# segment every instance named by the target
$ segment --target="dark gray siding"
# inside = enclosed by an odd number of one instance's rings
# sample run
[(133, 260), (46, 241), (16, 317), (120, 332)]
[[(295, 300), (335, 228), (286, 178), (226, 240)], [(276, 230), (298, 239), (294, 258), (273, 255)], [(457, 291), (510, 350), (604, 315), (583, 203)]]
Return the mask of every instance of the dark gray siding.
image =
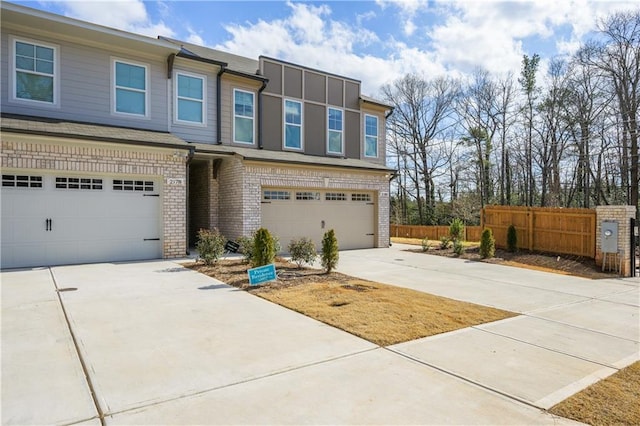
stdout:
[(304, 129), (305, 153), (307, 154), (324, 156), (326, 152), (326, 108), (323, 106), (307, 103), (305, 103), (304, 120)]
[(343, 106), (343, 80), (330, 77), (328, 79), (328, 104), (341, 107)]
[[(2, 71), (3, 79), (1, 99), (3, 112), (9, 113), (56, 118), (146, 129), (168, 131), (168, 124), (166, 58), (147, 59), (140, 56), (123, 54), (39, 36), (35, 37), (13, 30), (10, 34), (20, 38), (57, 45), (59, 58), (59, 89), (60, 101), (57, 107), (43, 106), (33, 103), (10, 100), (10, 87), (6, 78), (10, 71), (9, 48), (9, 34), (2, 30)], [(148, 68), (149, 96), (148, 117), (144, 118), (122, 116), (111, 114), (111, 80), (112, 58), (146, 64)]]
[(282, 94), (282, 66), (274, 63), (265, 61), (264, 64), (264, 76), (269, 79), (267, 86), (264, 91), (266, 93)]
[(301, 99), (302, 97), (302, 70), (289, 67), (285, 67), (284, 72), (284, 92), (285, 96), (290, 97)]
[(345, 111), (345, 128), (344, 132), (345, 154), (347, 158), (361, 159), (360, 150), (360, 113), (349, 111)]
[(356, 110), (360, 109), (360, 102), (359, 98), (360, 94), (360, 87), (358, 83), (347, 81), (345, 81), (345, 107), (350, 109), (354, 109)]
[(263, 131), (262, 136), (263, 148), (270, 150), (281, 150), (283, 145), (282, 139), (283, 125), (283, 108), (281, 98), (267, 95), (263, 95), (263, 112), (262, 127)]
[(305, 86), (305, 99), (308, 100), (322, 103), (326, 103), (326, 76), (307, 71), (304, 72)]

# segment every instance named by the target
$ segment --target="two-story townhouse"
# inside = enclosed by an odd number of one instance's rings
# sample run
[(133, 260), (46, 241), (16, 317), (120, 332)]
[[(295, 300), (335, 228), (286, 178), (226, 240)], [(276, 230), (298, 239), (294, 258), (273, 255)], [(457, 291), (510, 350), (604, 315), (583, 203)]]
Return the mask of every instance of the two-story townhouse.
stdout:
[(153, 39), (3, 2), (2, 6), (1, 83), (2, 248), (1, 261), (2, 268), (90, 262), (182, 257), (194, 243), (197, 229), (218, 227), (229, 239), (247, 235), (262, 225), (274, 231), (285, 247), (291, 238), (309, 236), (318, 242), (326, 229), (336, 228), (341, 249), (388, 246), (389, 173), (384, 157), (384, 120), (391, 107), (361, 95), (359, 81), (264, 57), (255, 60), (164, 38)]
[[(294, 238), (311, 237), (318, 245), (328, 228), (336, 231), (341, 249), (387, 247), (389, 242), (389, 181), (392, 171), (385, 164), (385, 121), (392, 107), (360, 94), (360, 81), (266, 57), (254, 60), (175, 40), (160, 38), (175, 43), (193, 59), (225, 62), (220, 72), (220, 116), (219, 137), (214, 144), (194, 143), (196, 151), (190, 165), (190, 232), (192, 239), (198, 229), (216, 226), (227, 236), (233, 238), (249, 234), (261, 225), (279, 237), (283, 248)], [(187, 142), (194, 142), (184, 135)]]
[(167, 58), (179, 52), (173, 44), (3, 2), (1, 6), (1, 68), (0, 101), (2, 108), (1, 266), (11, 267), (184, 256), (186, 249), (186, 163), (193, 150), (185, 141), (168, 132), (168, 106), (170, 102), (167, 74)]

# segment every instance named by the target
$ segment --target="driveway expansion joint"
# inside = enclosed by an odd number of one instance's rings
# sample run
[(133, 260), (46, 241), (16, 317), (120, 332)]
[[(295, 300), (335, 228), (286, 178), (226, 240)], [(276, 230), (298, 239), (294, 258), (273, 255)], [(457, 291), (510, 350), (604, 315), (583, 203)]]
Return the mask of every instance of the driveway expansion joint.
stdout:
[(99, 420), (102, 426), (105, 426), (104, 415), (99, 403), (95, 389), (90, 376), (88, 368), (80, 350), (77, 338), (71, 324), (70, 319), (61, 296), (61, 292), (69, 289), (65, 288), (60, 289), (53, 270), (50, 266), (48, 269), (53, 283), (55, 287), (57, 296), (68, 330), (70, 334), (77, 357), (81, 365), (85, 379), (89, 388), (94, 405), (98, 415), (97, 417)]
[(347, 358), (381, 349), (378, 345), (370, 348), (341, 355), (297, 366), (274, 371), (266, 374), (251, 377), (234, 382), (222, 385), (187, 393), (177, 396), (151, 402), (145, 403), (144, 402), (137, 406), (111, 412), (111, 411), (106, 412), (102, 417), (110, 417), (148, 408), (156, 406), (170, 402), (193, 397), (244, 384), (260, 380), (271, 377), (277, 376), (315, 366)]

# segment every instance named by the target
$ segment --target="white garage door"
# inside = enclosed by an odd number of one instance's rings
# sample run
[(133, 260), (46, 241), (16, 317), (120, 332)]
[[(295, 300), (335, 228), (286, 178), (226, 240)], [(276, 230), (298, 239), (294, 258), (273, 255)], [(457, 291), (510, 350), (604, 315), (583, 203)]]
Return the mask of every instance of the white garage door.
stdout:
[(160, 184), (158, 180), (134, 178), (116, 178), (100, 176), (88, 176), (28, 174), (11, 174), (4, 171), (2, 177), (1, 200), (1, 243), (0, 262), (2, 268), (9, 268), (97, 262), (150, 259), (161, 257), (162, 252)]
[(367, 248), (375, 247), (375, 211), (374, 194), (368, 192), (303, 190), (291, 189), (276, 189), (264, 188), (262, 194), (262, 225), (279, 238), (284, 251), (291, 240), (303, 237), (311, 238), (316, 244), (317, 248), (321, 248), (321, 241), (324, 233), (330, 229), (334, 229), (338, 242), (340, 250)]

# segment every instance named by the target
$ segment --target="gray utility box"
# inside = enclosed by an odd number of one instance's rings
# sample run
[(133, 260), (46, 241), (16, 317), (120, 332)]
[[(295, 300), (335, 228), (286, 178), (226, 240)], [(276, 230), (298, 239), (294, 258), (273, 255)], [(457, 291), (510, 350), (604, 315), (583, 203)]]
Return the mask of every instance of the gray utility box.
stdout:
[(601, 225), (601, 247), (602, 253), (618, 253), (618, 221), (603, 221)]

